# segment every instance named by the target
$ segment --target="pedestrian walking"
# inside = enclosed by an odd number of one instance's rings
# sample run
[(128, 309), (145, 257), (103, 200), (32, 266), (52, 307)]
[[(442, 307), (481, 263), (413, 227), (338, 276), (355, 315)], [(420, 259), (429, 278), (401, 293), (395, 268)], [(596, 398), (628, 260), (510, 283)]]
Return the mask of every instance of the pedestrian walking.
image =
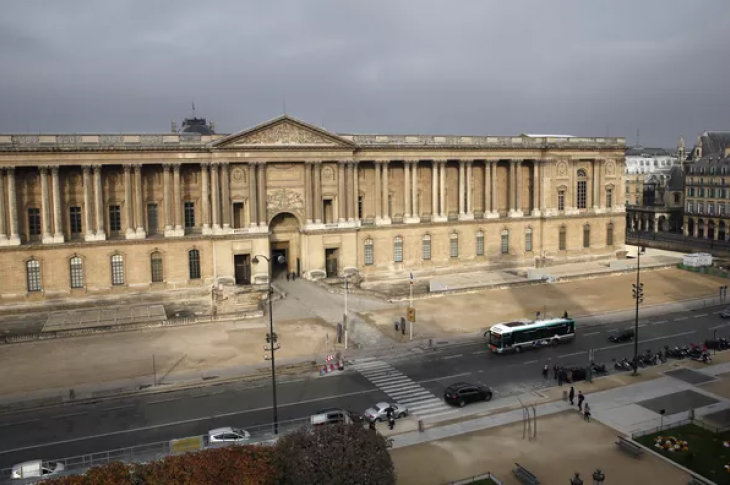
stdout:
[(582, 411), (583, 401), (584, 403), (585, 397), (580, 390), (578, 393), (578, 403), (579, 411)]
[(296, 272), (292, 272), (292, 280), (295, 281), (297, 277), (297, 273)]
[(289, 281), (290, 281), (290, 275), (291, 277), (290, 273), (287, 272), (286, 276), (286, 280)]
[(373, 431), (376, 431), (376, 425), (374, 420), (370, 420), (369, 425), (369, 429)]
[(544, 380), (547, 380), (549, 375), (549, 368), (548, 364), (545, 364), (542, 372)]
[(395, 421), (392, 408), (388, 408), (387, 413), (387, 417), (389, 425), (389, 429), (392, 430), (394, 429)]
[(571, 406), (574, 405), (574, 400), (575, 394), (574, 387), (571, 386), (568, 396), (570, 403)]
[(556, 380), (558, 379), (558, 375), (559, 367), (557, 364), (554, 364), (553, 368), (554, 374), (554, 379)]
[(563, 385), (563, 381), (564, 373), (562, 369), (559, 369), (558, 372), (558, 378), (557, 376), (558, 381), (558, 385), (561, 386)]
[(590, 418), (591, 414), (589, 406), (587, 402), (585, 403), (584, 412), (584, 419), (586, 422), (590, 422)]
[(566, 381), (569, 383), (573, 383), (573, 372), (572, 370), (568, 370), (567, 373)]

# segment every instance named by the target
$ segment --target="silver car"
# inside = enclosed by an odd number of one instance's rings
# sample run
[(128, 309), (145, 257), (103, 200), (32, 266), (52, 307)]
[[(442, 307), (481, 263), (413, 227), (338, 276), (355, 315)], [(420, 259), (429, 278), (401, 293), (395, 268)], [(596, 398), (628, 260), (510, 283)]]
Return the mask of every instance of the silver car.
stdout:
[(35, 478), (56, 475), (64, 471), (65, 469), (64, 465), (59, 462), (44, 462), (40, 460), (33, 460), (14, 465), (11, 471), (11, 479)]
[(388, 410), (390, 409), (395, 419), (406, 417), (409, 412), (407, 407), (403, 405), (394, 403), (380, 402), (365, 411), (364, 414), (366, 420), (371, 421), (379, 422), (387, 420)]
[(208, 441), (209, 445), (224, 444), (238, 444), (247, 442), (250, 438), (250, 433), (247, 431), (242, 429), (230, 427), (222, 427), (208, 431)]
[(726, 319), (726, 318), (730, 318), (730, 307), (729, 307), (720, 312), (720, 317)]

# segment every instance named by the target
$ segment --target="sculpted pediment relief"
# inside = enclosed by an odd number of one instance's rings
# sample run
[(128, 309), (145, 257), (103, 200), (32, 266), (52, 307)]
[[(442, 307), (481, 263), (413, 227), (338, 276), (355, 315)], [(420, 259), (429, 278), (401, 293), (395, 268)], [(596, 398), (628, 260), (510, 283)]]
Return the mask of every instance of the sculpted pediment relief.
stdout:
[(213, 143), (214, 146), (230, 148), (247, 147), (274, 147), (291, 146), (314, 147), (353, 147), (353, 143), (327, 131), (285, 116), (242, 132), (225, 137)]

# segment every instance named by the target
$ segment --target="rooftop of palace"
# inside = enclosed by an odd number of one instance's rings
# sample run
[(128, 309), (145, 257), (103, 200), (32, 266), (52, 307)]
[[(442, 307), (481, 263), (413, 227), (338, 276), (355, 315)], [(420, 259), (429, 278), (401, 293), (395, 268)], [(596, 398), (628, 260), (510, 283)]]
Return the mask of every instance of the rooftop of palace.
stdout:
[(354, 150), (361, 148), (465, 148), (529, 148), (533, 149), (556, 148), (625, 148), (625, 138), (611, 137), (580, 137), (564, 135), (547, 135), (541, 136), (522, 134), (517, 136), (461, 135), (393, 135), (371, 134), (338, 134), (297, 120), (285, 115), (252, 128), (231, 134), (205, 134), (185, 132), (159, 133), (96, 134), (92, 133), (54, 134), (0, 134), (0, 151), (78, 151), (121, 150), (144, 151), (157, 150), (210, 151), (234, 148), (241, 149), (242, 145), (234, 142), (283, 125), (310, 132), (312, 136), (296, 139), (285, 136), (279, 139), (266, 137), (244, 148), (271, 148), (292, 146), (303, 147), (322, 147), (327, 144), (320, 140), (330, 139), (332, 145), (338, 145), (337, 141), (341, 142), (340, 148), (348, 147)]

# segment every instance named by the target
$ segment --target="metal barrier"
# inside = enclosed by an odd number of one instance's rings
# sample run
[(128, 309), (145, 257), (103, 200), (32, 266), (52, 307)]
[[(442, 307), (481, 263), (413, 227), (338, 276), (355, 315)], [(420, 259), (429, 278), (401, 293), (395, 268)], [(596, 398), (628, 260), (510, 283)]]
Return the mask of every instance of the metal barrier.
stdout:
[[(90, 468), (107, 464), (112, 462), (119, 461), (126, 463), (144, 463), (163, 458), (170, 455), (175, 454), (172, 447), (174, 440), (151, 443), (127, 448), (123, 448), (72, 457), (44, 460), (44, 462), (59, 462), (63, 464), (66, 471), (56, 476), (62, 476), (79, 474)], [(263, 425), (258, 425), (243, 428), (251, 434), (250, 440), (240, 444), (246, 445), (253, 444), (263, 444), (274, 441), (278, 437), (274, 433), (274, 423), (268, 423)], [(309, 417), (278, 422), (279, 436), (284, 435), (297, 429), (310, 426), (311, 422)], [(38, 478), (31, 478), (23, 480), (10, 480), (12, 468), (0, 469), (0, 483), (19, 485), (37, 482)], [(230, 446), (235, 444), (223, 444), (216, 446), (209, 446), (206, 436), (190, 437), (200, 439), (204, 445), (202, 449), (214, 447)]]

